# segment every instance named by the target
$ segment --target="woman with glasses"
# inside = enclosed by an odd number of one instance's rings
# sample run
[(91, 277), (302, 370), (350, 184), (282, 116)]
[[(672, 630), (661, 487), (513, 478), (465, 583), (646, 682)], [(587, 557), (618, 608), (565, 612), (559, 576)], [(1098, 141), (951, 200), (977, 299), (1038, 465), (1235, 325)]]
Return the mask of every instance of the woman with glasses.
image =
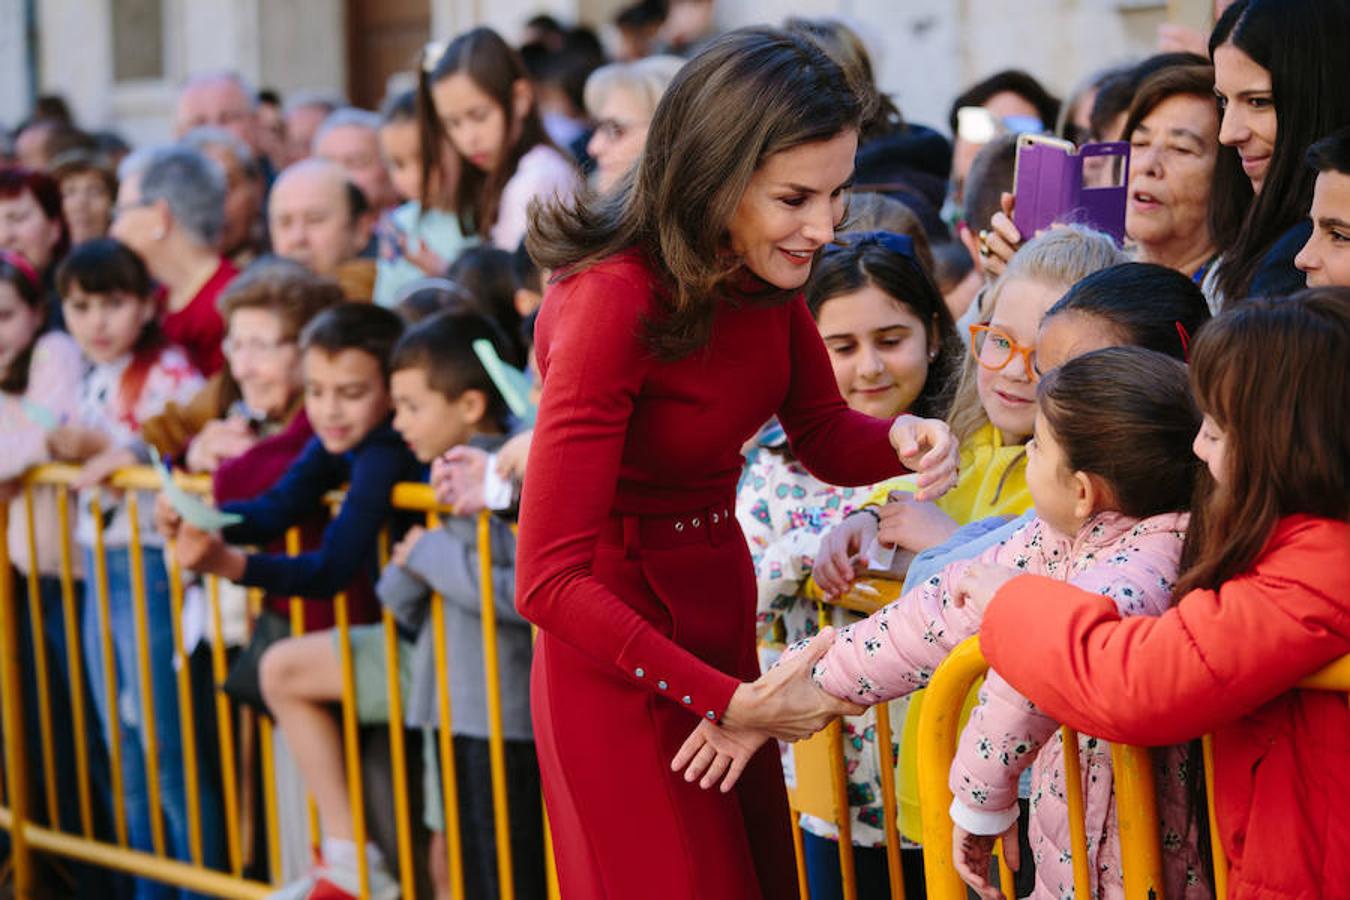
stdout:
[(587, 153), (597, 161), (591, 182), (596, 190), (603, 193), (613, 189), (641, 155), (652, 116), (666, 88), (686, 60), (672, 56), (652, 56), (633, 62), (613, 63), (596, 69), (587, 79), (584, 95), (587, 112), (595, 122), (595, 130), (587, 146)]

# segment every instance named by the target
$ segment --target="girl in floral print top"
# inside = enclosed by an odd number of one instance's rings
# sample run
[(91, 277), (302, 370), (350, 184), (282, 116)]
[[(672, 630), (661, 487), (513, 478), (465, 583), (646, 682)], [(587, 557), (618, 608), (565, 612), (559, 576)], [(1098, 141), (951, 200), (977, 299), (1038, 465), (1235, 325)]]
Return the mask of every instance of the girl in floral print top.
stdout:
[[(80, 381), (77, 418), (50, 431), (47, 443), (54, 459), (84, 464), (88, 473), (108, 471), (98, 457), (128, 443), (139, 433), (141, 422), (160, 413), (168, 402), (185, 403), (203, 386), (203, 379), (180, 349), (166, 344), (157, 320), (158, 312), (145, 266), (133, 252), (113, 239), (99, 239), (82, 244), (66, 258), (56, 277), (66, 324), (84, 355), (85, 367)], [(130, 525), (119, 503), (104, 493), (108, 545), (125, 545)], [(80, 543), (89, 546), (93, 543), (92, 519), (82, 515), (78, 532)], [(143, 503), (143, 537), (151, 543), (159, 542), (149, 520), (151, 504)], [(92, 477), (77, 479), (77, 486), (88, 489), (94, 487)], [(84, 490), (85, 506), (93, 494)]]
[[(1170, 605), (1197, 464), (1188, 450), (1201, 422), (1181, 363), (1140, 348), (1110, 348), (1072, 359), (1040, 382), (1033, 441), (1028, 445), (1028, 481), (1038, 516), (1002, 544), (990, 548), (973, 563), (958, 562), (866, 620), (841, 630), (812, 675), (828, 694), (866, 704), (884, 702), (922, 688), (950, 649), (979, 630), (975, 612), (959, 603), (966, 583), (1007, 568), (1057, 577), (1113, 598), (1125, 614), (1159, 614)], [(997, 835), (1016, 835), (1018, 775), (1034, 763), (1030, 837), (1037, 866), (1036, 897), (1059, 897), (1073, 888), (1060, 742), (1053, 738), (1057, 726), (991, 672), (965, 732), (952, 771), (957, 868), (984, 897), (1000, 895), (986, 880), (989, 849)], [(1168, 896), (1206, 897), (1209, 889), (1199, 881), (1194, 810), (1189, 809), (1184, 751), (1176, 747), (1157, 756)], [(1109, 755), (1103, 742), (1085, 738), (1080, 750), (1087, 787), (1085, 799), (1094, 896), (1123, 896)]]
[[(940, 293), (917, 262), (909, 238), (888, 232), (867, 232), (842, 236), (843, 245), (829, 248), (806, 288), (806, 299), (828, 351), (841, 394), (852, 408), (887, 419), (906, 412), (937, 418), (946, 414), (946, 391), (962, 351)], [(781, 429), (771, 424), (750, 453), (737, 497), (737, 517), (751, 550), (758, 587), (758, 626), (760, 639), (781, 645), (810, 637), (820, 629), (817, 605), (803, 595), (822, 533), (863, 503), (871, 488), (841, 488), (818, 481), (793, 457)], [(852, 840), (858, 848), (884, 847), (882, 792), (875, 738), (875, 715), (871, 712), (844, 720)], [(824, 868), (837, 874), (836, 849), (823, 841), (837, 838), (835, 825), (810, 816), (802, 816), (813, 897), (831, 896), (816, 884), (815, 849), (829, 860)], [(834, 625), (856, 620), (857, 616), (834, 607)], [(879, 870), (885, 872), (884, 853), (878, 849)], [(765, 665), (772, 661), (773, 651), (765, 651)]]

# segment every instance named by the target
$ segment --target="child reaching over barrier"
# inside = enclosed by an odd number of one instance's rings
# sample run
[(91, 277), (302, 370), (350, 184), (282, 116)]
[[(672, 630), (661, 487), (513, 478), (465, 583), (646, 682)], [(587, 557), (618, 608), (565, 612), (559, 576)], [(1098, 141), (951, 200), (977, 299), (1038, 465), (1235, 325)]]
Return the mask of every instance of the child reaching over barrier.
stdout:
[[(1040, 382), (1033, 440), (1028, 447), (1027, 478), (1038, 516), (1023, 529), (978, 557), (982, 564), (1038, 573), (1109, 596), (1129, 615), (1159, 614), (1170, 603), (1197, 465), (1185, 452), (1201, 419), (1188, 390), (1182, 363), (1140, 348), (1108, 348), (1071, 360)], [(860, 623), (842, 629), (814, 667), (813, 678), (829, 695), (870, 706), (921, 689), (950, 649), (979, 629), (979, 612), (953, 602), (969, 564), (959, 562)], [(957, 796), (972, 804), (999, 801), (998, 832), (1008, 828), (1007, 807), (1016, 810), (1017, 773), (1034, 759), (1031, 839), (1037, 861), (1037, 896), (1059, 896), (1072, 881), (1060, 788), (1062, 748), (1047, 740), (1055, 726), (1011, 699), (1011, 690), (985, 688), (976, 723), (1003, 716), (1009, 728), (998, 730), (996, 746), (976, 748), (977, 757), (988, 749), (997, 765), (1008, 754), (997, 792), (971, 789), (959, 778)], [(720, 782), (726, 791), (764, 735), (700, 724), (672, 764), (706, 788)], [(1097, 830), (1087, 840), (1096, 853), (1090, 867), (1108, 895), (1119, 896), (1121, 887), (1111, 808), (1111, 763), (1105, 746), (1090, 743), (1082, 749), (1084, 770), (1095, 778), (1086, 798), (1089, 819)], [(1175, 774), (1183, 756), (1169, 750), (1162, 806), (1166, 826), (1180, 837), (1168, 847), (1168, 896), (1185, 896), (1187, 867), (1194, 867), (1195, 849), (1184, 785)], [(1040, 613), (1027, 609), (1023, 627)], [(800, 643), (784, 656), (804, 651)]]
[(531, 81), (519, 54), (492, 30), (481, 26), (461, 34), (446, 47), (444, 54), (421, 72), (418, 102), (422, 128), (423, 185), (434, 170), (446, 139), (458, 156), (458, 177), (453, 190), (460, 222), (466, 234), (476, 234), (496, 248), (515, 252), (525, 235), (531, 201), (568, 200), (581, 186), (581, 177), (575, 166), (549, 139), (540, 118)]
[[(106, 729), (110, 714), (119, 716), (122, 779), (129, 842), (136, 850), (154, 850), (155, 818), (163, 816), (166, 853), (172, 858), (189, 860), (188, 790), (199, 795), (204, 863), (217, 866), (223, 857), (219, 794), (205, 782), (191, 786), (185, 781), (175, 665), (176, 652), (167, 575), (160, 541), (150, 524), (153, 505), (148, 495), (139, 496), (138, 520), (132, 520), (127, 502), (98, 487), (88, 473), (109, 471), (97, 459), (136, 438), (142, 422), (160, 413), (168, 402), (185, 403), (204, 383), (182, 350), (167, 343), (159, 326), (150, 277), (140, 257), (114, 239), (96, 239), (80, 245), (61, 263), (56, 279), (65, 322), (87, 361), (78, 391), (79, 416), (49, 431), (48, 448), (55, 459), (85, 464), (85, 475), (78, 477), (81, 510), (76, 535), (83, 552), (87, 583), (81, 632), (83, 648), (99, 723)], [(150, 807), (146, 748), (153, 737), (158, 749), (159, 810)], [(101, 683), (105, 668), (104, 635), (111, 643), (116, 685)], [(164, 896), (165, 888), (142, 878), (135, 889), (138, 897)], [(137, 609), (144, 611), (147, 647), (138, 641)], [(141, 653), (149, 655), (150, 684), (140, 681)], [(133, 594), (133, 574), (139, 568), (143, 579), (143, 598)], [(97, 557), (96, 510), (102, 529), (103, 557)], [(134, 531), (140, 539), (139, 559), (133, 559), (131, 541)], [(98, 599), (101, 584), (106, 585), (105, 607)]]
[(1147, 745), (1176, 743), (1213, 731), (1213, 799), (1219, 839), (1229, 860), (1230, 897), (1343, 896), (1350, 877), (1344, 834), (1350, 817), (1350, 710), (1342, 694), (1297, 688), (1299, 680), (1350, 651), (1350, 608), (1345, 589), (1350, 563), (1350, 339), (1350, 290), (1329, 287), (1282, 298), (1244, 301), (1206, 326), (1193, 346), (1191, 379), (1205, 418), (1193, 445), (1204, 466), (1172, 610), (1157, 618), (1123, 618), (1116, 606), (1073, 585), (995, 571), (966, 584), (969, 608), (988, 607), (981, 630), (981, 647), (995, 670), (1051, 717), (1108, 740)]

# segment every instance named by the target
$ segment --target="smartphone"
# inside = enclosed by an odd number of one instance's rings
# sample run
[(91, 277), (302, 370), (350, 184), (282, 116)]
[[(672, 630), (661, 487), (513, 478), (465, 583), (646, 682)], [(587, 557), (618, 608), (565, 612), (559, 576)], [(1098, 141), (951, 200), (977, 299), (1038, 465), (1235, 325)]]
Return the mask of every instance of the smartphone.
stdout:
[(1121, 245), (1124, 241), (1130, 146), (1128, 142), (1089, 143), (1077, 148), (1069, 141), (1043, 135), (1021, 134), (1018, 138), (1014, 177), (1015, 204), (1013, 221), (1025, 238), (1055, 223), (1081, 224), (1109, 234)]

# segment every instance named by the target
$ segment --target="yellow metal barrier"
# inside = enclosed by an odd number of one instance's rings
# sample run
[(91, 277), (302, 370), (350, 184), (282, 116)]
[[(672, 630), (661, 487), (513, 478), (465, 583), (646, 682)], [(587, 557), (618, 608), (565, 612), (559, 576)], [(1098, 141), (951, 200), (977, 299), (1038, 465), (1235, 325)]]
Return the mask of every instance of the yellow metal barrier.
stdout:
[[(23, 689), (18, 664), (15, 600), (7, 543), (0, 541), (0, 694), (3, 703), (3, 776), (0, 780), (0, 826), (11, 834), (12, 882), (21, 895), (33, 887), (32, 853), (45, 852), (220, 897), (261, 898), (282, 881), (280, 830), (270, 718), (256, 718), (262, 777), (241, 797), (236, 721), (251, 727), (251, 712), (237, 709), (219, 687), (228, 671), (218, 578), (204, 578), (211, 635), (209, 646), (221, 783), (227, 869), (219, 872), (203, 865), (201, 800), (190, 786), (185, 795), (189, 832), (188, 862), (168, 857), (162, 817), (152, 815), (153, 851), (145, 852), (129, 848), (118, 703), (117, 666), (111, 627), (102, 628), (103, 671), (89, 673), (96, 690), (106, 691), (108, 716), (101, 724), (108, 746), (115, 843), (95, 837), (87, 712), (69, 503), (76, 467), (49, 464), (30, 471), (24, 479), (30, 560), (37, 560), (38, 536), (33, 521), (34, 488), (54, 489), (60, 530), (61, 601), (67, 645), (66, 664), (71, 682), (70, 719), (74, 733), (80, 818), (78, 833), (63, 832), (58, 815), (59, 793), (72, 787), (61, 783), (54, 765), (52, 716), (49, 682), (52, 660), (46, 652), (36, 566), (28, 577), (29, 615), (34, 633), (39, 751), (44, 763), (44, 823), (34, 819), (26, 781)], [(179, 704), (185, 784), (195, 786), (200, 771), (191, 679), (182, 635), (183, 577), (168, 547), (168, 573), (174, 652), (177, 663), (175, 698), (154, 697), (148, 642), (150, 624), (139, 534), (134, 526), (128, 535), (133, 627), (138, 654), (134, 673), (143, 686), (140, 711), (149, 808), (159, 809), (160, 745), (153, 715), (155, 702)], [(489, 747), (500, 897), (514, 898), (508, 793), (489, 516), (483, 513), (477, 528), (489, 728)], [(395, 620), (387, 610), (382, 617), (389, 709), (389, 735), (399, 876), (404, 897), (416, 896), (406, 745), (398, 673), (399, 642)], [(439, 751), (451, 895), (465, 898), (462, 842), (451, 726), (444, 615), (439, 596), (431, 604), (439, 688)], [(347, 597), (339, 593), (333, 598), (342, 672), (342, 734), (356, 844), (362, 847), (367, 833)], [(90, 613), (110, 623), (103, 511), (96, 495), (93, 500), (93, 571), (88, 572)], [(126, 492), (126, 516), (137, 523), (137, 492), (156, 492), (159, 480), (151, 468), (138, 467), (115, 472), (107, 486)], [(397, 485), (390, 500), (396, 509), (425, 514), (430, 527), (437, 527), (442, 510), (427, 485)], [(244, 877), (252, 856), (253, 815), (241, 816), (241, 804), (251, 808), (255, 789), (262, 796), (262, 840), (267, 854), (267, 883)], [(208, 479), (178, 474), (180, 486), (200, 494), (210, 493)], [(304, 633), (299, 597), (291, 605), (292, 634)], [(358, 853), (362, 897), (370, 896), (365, 854)], [(287, 533), (287, 552), (300, 553), (298, 530)], [(249, 591), (251, 615), (261, 612), (261, 591)], [(550, 896), (558, 896), (551, 858), (547, 860)], [(320, 835), (311, 802), (311, 839), (316, 846)], [(380, 561), (388, 560), (388, 534), (381, 533)], [(0, 532), (7, 528), (8, 504), (0, 504)], [(542, 841), (552, 857), (546, 825)]]
[[(833, 824), (838, 832), (839, 862), (844, 900), (857, 900), (859, 895), (848, 788), (848, 777), (842, 722), (836, 721), (813, 737), (791, 745), (795, 783), (788, 790), (797, 870), (802, 897), (809, 900), (803, 845), (799, 821), (800, 814), (807, 814)], [(899, 832), (893, 737), (889, 704), (882, 704), (874, 708), (878, 765), (880, 771), (885, 842), (890, 893), (893, 900), (904, 900), (905, 894), (901, 853), (902, 840)], [(899, 597), (901, 582), (876, 579), (861, 584), (842, 596), (828, 601), (829, 605), (867, 616)], [(827, 602), (814, 581), (808, 581), (806, 596), (818, 604), (822, 627), (828, 624)]]
[[(947, 783), (959, 736), (959, 716), (969, 690), (989, 668), (979, 649), (978, 638), (972, 637), (959, 644), (933, 674), (920, 715), (918, 761), (923, 822), (926, 881), (930, 900), (959, 900), (967, 895), (965, 886), (955, 871), (952, 856), (952, 823), (948, 812), (953, 798)], [(1162, 897), (1161, 856), (1151, 755), (1147, 749), (1112, 745), (1112, 753), (1126, 897)], [(1071, 833), (1071, 846), (1076, 897), (1091, 897), (1084, 819), (1083, 785), (1078, 754), (1078, 734), (1065, 726), (1061, 731), (1064, 744), (1065, 786)], [(1005, 888), (1013, 882), (1000, 850), (1000, 878)]]

